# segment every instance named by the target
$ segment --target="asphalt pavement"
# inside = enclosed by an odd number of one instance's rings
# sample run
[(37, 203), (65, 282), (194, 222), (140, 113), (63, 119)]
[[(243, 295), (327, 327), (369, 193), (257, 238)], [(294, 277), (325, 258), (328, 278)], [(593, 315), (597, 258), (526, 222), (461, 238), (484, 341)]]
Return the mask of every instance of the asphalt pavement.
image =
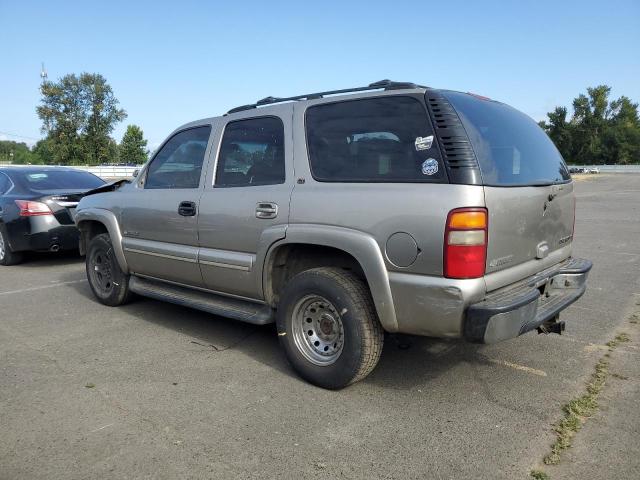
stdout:
[[(530, 334), (492, 346), (472, 345), (459, 341), (400, 336), (388, 338), (378, 367), (367, 379), (341, 391), (326, 391), (302, 382), (285, 362), (273, 326), (257, 327), (142, 298), (122, 308), (109, 308), (95, 302), (85, 279), (84, 262), (75, 256), (33, 255), (24, 265), (0, 268), (0, 479), (183, 478), (431, 478), (528, 478), (530, 469), (538, 467), (554, 439), (553, 424), (562, 416), (561, 406), (580, 393), (613, 335), (629, 328), (628, 316), (640, 296), (640, 175), (598, 175), (576, 183), (578, 200), (574, 254), (594, 261), (586, 295), (562, 315), (568, 326), (564, 336)], [(598, 441), (605, 459), (608, 439), (622, 422), (630, 433), (626, 438), (637, 439), (640, 411), (630, 412), (637, 389), (621, 387), (594, 421), (602, 429), (579, 432), (574, 449), (555, 471), (554, 478), (574, 478), (581, 453), (589, 452), (589, 440)], [(637, 446), (611, 440), (620, 470), (610, 469), (611, 478), (624, 478), (640, 466)], [(640, 352), (631, 342), (623, 347), (627, 377)]]

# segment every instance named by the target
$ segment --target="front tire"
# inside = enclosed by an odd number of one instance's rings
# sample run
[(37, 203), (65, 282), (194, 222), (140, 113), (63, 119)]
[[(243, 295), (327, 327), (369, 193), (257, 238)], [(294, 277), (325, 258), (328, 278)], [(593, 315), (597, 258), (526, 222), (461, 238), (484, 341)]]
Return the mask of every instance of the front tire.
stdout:
[(129, 276), (122, 271), (115, 257), (110, 237), (107, 233), (102, 233), (92, 238), (87, 249), (86, 260), (86, 270), (87, 276), (91, 289), (98, 300), (105, 305), (112, 306), (118, 306), (124, 304), (130, 299), (131, 295), (129, 288)]
[(339, 389), (365, 378), (376, 367), (382, 352), (384, 334), (376, 313), (370, 293), (366, 284), (352, 273), (338, 268), (323, 267), (305, 271), (292, 278), (283, 289), (276, 317), (280, 342), (290, 363), (299, 375), (314, 385), (329, 389)]
[(13, 252), (10, 247), (9, 243), (8, 234), (6, 228), (4, 224), (0, 224), (0, 265), (9, 266), (18, 264), (22, 262), (23, 258), (23, 254), (20, 252)]

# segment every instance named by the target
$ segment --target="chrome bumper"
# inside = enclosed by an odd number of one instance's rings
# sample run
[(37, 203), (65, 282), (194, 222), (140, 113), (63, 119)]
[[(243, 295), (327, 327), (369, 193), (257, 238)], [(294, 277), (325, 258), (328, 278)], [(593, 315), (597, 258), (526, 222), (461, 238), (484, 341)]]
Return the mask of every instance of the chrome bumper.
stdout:
[(562, 263), (549, 268), (513, 286), (506, 287), (489, 294), (480, 302), (471, 305), (466, 311), (463, 334), (467, 340), (478, 343), (493, 343), (515, 337), (532, 330), (555, 317), (563, 310), (582, 296), (586, 289), (586, 280), (592, 264), (589, 260), (572, 258)]

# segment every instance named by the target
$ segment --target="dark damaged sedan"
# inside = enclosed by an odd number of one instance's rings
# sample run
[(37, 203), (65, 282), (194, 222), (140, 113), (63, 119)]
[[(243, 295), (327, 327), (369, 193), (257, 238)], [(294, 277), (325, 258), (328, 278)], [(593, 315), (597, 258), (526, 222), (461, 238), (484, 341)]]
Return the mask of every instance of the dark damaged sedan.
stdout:
[(71, 168), (59, 167), (12, 166), (0, 168), (0, 265), (10, 265), (19, 263), (22, 259), (22, 251), (49, 251), (72, 250), (78, 248), (78, 231), (75, 226), (73, 217), (77, 203), (86, 191), (103, 186), (105, 182), (93, 174)]

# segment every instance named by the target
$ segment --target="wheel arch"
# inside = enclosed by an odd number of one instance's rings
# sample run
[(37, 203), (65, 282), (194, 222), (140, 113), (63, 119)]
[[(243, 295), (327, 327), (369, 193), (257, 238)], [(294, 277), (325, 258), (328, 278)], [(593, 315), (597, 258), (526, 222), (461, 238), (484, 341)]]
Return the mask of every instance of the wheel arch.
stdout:
[(93, 208), (89, 208), (78, 211), (75, 220), (80, 233), (80, 242), (79, 246), (81, 254), (85, 255), (90, 240), (95, 236), (101, 233), (109, 233), (115, 256), (122, 271), (128, 273), (128, 267), (122, 245), (122, 237), (116, 216), (113, 212), (103, 209)]
[(363, 279), (369, 288), (379, 320), (386, 331), (395, 332), (398, 328), (388, 274), (382, 253), (374, 238), (365, 233), (345, 228), (319, 225), (289, 225), (285, 238), (273, 244), (266, 254), (262, 273), (263, 289), (266, 302), (273, 306), (277, 305), (280, 292), (286, 281), (301, 271), (320, 266), (338, 266), (352, 271)]

